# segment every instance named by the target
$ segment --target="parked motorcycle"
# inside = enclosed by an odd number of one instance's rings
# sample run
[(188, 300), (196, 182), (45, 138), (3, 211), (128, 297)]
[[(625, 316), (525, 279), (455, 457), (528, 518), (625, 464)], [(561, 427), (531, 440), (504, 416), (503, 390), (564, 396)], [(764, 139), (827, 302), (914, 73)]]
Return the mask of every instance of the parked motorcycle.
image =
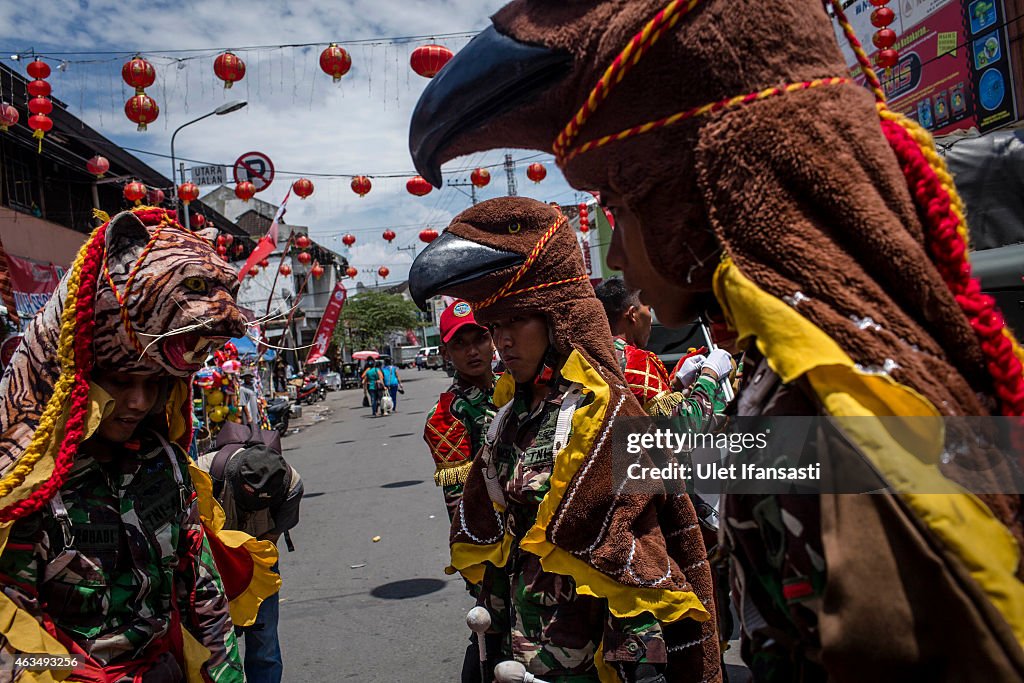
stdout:
[(306, 375), (303, 380), (303, 384), (297, 388), (297, 394), (296, 399), (298, 403), (304, 403), (311, 405), (318, 401), (326, 397), (326, 389), (315, 375)]
[(277, 430), (282, 436), (286, 435), (289, 427), (289, 423), (292, 404), (289, 399), (282, 397), (270, 399), (266, 409), (271, 428)]

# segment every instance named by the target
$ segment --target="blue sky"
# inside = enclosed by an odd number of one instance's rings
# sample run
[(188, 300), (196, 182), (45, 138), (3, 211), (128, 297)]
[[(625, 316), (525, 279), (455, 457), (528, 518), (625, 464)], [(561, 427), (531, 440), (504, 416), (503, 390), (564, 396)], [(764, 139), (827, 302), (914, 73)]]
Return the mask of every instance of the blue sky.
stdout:
[[(245, 47), (475, 32), (489, 25), (488, 17), (505, 2), (501, 0), (354, 0), (346, 2), (310, 0), (298, 5), (273, 0), (127, 3), (113, 0), (50, 0), (32, 3), (0, 2), (0, 58), (32, 49), (42, 54), (77, 51), (95, 54), (66, 55), (67, 71), (54, 70), (50, 80), (54, 95), (91, 126), (126, 147), (168, 154), (173, 129), (231, 99), (247, 99), (247, 108), (223, 117), (211, 117), (180, 132), (175, 143), (178, 157), (229, 165), (242, 153), (257, 149), (270, 155), (278, 171), (305, 173), (360, 173), (368, 175), (412, 171), (406, 140), (410, 113), (426, 82), (408, 67), (409, 52), (424, 41), (401, 44), (363, 44), (347, 46), (353, 60), (352, 70), (336, 85), (316, 64), (322, 47), (240, 50)], [(344, 254), (359, 268), (390, 267), (393, 281), (405, 278), (413, 252), (396, 249), (421, 244), (416, 235), (425, 226), (440, 230), (471, 201), (459, 190), (447, 187), (419, 199), (405, 192), (405, 179), (375, 178), (372, 193), (361, 199), (351, 191), (348, 179), (311, 177), (317, 189), (310, 199), (289, 201), (288, 223), (307, 225), (316, 240)], [(141, 51), (157, 68), (157, 83), (147, 91), (160, 105), (160, 118), (142, 134), (123, 115), (123, 104), (132, 93), (120, 78), (120, 67), (135, 49)], [(513, 149), (514, 159), (529, 159), (517, 165), (519, 194), (569, 204), (583, 197), (567, 185), (549, 156)], [(213, 57), (220, 48), (231, 48), (247, 62), (246, 78), (227, 91), (213, 73)], [(446, 170), (501, 163), (504, 149), (452, 161)], [(272, 186), (258, 197), (277, 203), (298, 174), (280, 173)], [(492, 168), (492, 182), (478, 194), (483, 199), (505, 194), (505, 176), (501, 168)], [(549, 176), (537, 185), (524, 177), (527, 163), (543, 161)], [(138, 157), (167, 175), (171, 166), (169, 159), (139, 153)], [(469, 41), (467, 37), (437, 40), (455, 52)], [(347, 231), (358, 237), (355, 246), (348, 251), (339, 239)], [(399, 234), (389, 247), (379, 235), (389, 226)], [(204, 53), (175, 53), (171, 50), (207, 49)], [(468, 170), (448, 177), (468, 180)]]

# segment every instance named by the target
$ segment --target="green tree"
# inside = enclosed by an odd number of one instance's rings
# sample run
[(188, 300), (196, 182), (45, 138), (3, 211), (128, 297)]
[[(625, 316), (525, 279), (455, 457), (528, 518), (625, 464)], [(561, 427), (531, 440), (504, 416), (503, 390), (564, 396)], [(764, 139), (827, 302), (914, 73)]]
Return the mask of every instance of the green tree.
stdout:
[[(418, 323), (417, 309), (415, 304), (399, 295), (380, 292), (368, 291), (349, 299), (342, 310), (341, 324), (336, 327), (334, 336), (340, 345), (344, 343), (383, 349), (387, 335), (392, 332), (401, 331), (416, 327)], [(346, 329), (350, 332), (351, 338), (345, 339)]]

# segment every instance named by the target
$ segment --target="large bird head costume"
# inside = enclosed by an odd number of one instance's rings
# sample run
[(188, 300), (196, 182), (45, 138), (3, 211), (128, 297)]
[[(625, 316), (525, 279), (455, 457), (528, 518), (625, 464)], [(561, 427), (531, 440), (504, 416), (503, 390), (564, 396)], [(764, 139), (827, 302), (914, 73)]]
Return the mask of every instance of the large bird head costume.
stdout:
[(410, 273), (410, 294), (422, 308), (427, 298), (441, 292), (470, 301), (477, 320), (484, 324), (507, 316), (510, 311), (540, 313), (547, 317), (553, 345), (563, 360), (576, 348), (592, 363), (614, 374), (619, 372), (611, 346), (608, 323), (587, 275), (580, 247), (564, 215), (556, 208), (536, 200), (508, 197), (482, 202), (455, 217), (449, 227), (421, 253)]
[(639, 220), (648, 257), (662, 277), (683, 290), (709, 292), (720, 251), (736, 273), (778, 299), (797, 302), (796, 309), (837, 343), (861, 367), (882, 369), (924, 395), (942, 414), (1024, 414), (1024, 384), (1019, 349), (990, 300), (981, 295), (966, 260), (962, 208), (948, 175), (934, 167), (927, 134), (883, 107), (880, 127), (878, 100), (885, 97), (851, 82), (829, 17), (820, 1), (798, 0), (764, 3), (745, 0), (554, 2), (518, 0), (497, 12), (491, 26), (456, 55), (426, 88), (413, 116), (409, 144), (418, 169), (431, 183), (440, 183), (440, 164), (457, 156), (498, 146), (552, 150), (569, 182), (578, 188), (614, 193)]
[[(710, 574), (693, 507), (686, 495), (628, 495), (614, 481), (611, 429), (625, 419), (647, 416), (626, 385), (615, 357), (610, 329), (602, 305), (595, 297), (574, 232), (558, 209), (528, 198), (506, 197), (482, 202), (455, 217), (449, 227), (418, 256), (409, 272), (410, 294), (422, 308), (429, 297), (443, 293), (470, 301), (477, 321), (485, 324), (513, 314), (536, 313), (546, 316), (551, 342), (559, 357), (561, 376), (591, 397), (573, 414), (570, 441), (557, 453), (549, 491), (538, 509), (537, 521), (521, 541), (520, 548), (540, 556), (545, 570), (573, 577), (586, 593), (607, 599), (612, 613), (622, 616), (648, 610), (665, 624), (673, 681), (718, 680), (719, 658)], [(488, 494), (481, 457), (474, 459), (452, 530), (452, 566), (473, 580), (478, 578), (485, 561), (503, 566), (514, 538)], [(504, 406), (511, 398), (511, 376), (506, 374), (495, 388), (494, 403)]]

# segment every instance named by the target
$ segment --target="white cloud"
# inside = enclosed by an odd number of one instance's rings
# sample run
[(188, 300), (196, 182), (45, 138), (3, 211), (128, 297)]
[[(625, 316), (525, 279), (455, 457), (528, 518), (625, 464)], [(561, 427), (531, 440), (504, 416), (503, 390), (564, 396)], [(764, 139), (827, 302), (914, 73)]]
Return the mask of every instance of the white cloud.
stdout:
[[(64, 0), (38, 3), (4, 3), (0, 10), (0, 45), (8, 54), (32, 47), (43, 54), (73, 50), (127, 51), (141, 48), (157, 67), (158, 81), (149, 91), (161, 108), (160, 119), (140, 134), (122, 112), (130, 90), (120, 79), (121, 55), (92, 56), (98, 63), (72, 63), (66, 72), (52, 72), (53, 94), (90, 125), (122, 145), (168, 154), (173, 129), (231, 99), (246, 99), (248, 107), (223, 117), (211, 117), (178, 133), (175, 152), (180, 157), (230, 164), (243, 152), (257, 149), (270, 155), (279, 171), (311, 173), (375, 173), (412, 171), (407, 144), (408, 122), (415, 102), (427, 81), (410, 71), (408, 55), (417, 44), (349, 46), (354, 67), (337, 85), (318, 68), (319, 47), (237, 51), (247, 63), (246, 78), (227, 91), (213, 73), (213, 53), (177, 64), (159, 55), (168, 50), (321, 42), (476, 31), (490, 24), (488, 18), (505, 0), (352, 0), (345, 2), (310, 0), (297, 12), (277, 0), (254, 0), (246, 3), (161, 1), (129, 6), (114, 0)], [(405, 179), (375, 178), (372, 193), (361, 199), (351, 191), (348, 179), (311, 177), (317, 189), (309, 200), (289, 202), (288, 223), (310, 226), (310, 236), (345, 254), (338, 236), (349, 230), (359, 239), (351, 257), (358, 268), (388, 264), (393, 282), (405, 278), (413, 251), (398, 251), (398, 246), (421, 245), (416, 236), (425, 226), (441, 230), (455, 214), (471, 205), (468, 197), (449, 186), (419, 199), (405, 192)], [(519, 194), (569, 203), (574, 195), (553, 163), (548, 163), (549, 177), (539, 186), (525, 179), (525, 163), (518, 168)], [(451, 162), (447, 168), (501, 163), (505, 151), (494, 151)], [(479, 192), (480, 200), (505, 194), (504, 170), (493, 167), (491, 184)], [(296, 176), (283, 173), (260, 198), (277, 203)], [(138, 155), (166, 175), (171, 167), (169, 159)], [(399, 236), (388, 246), (379, 234), (391, 226)], [(457, 51), (467, 40), (438, 40)], [(517, 159), (533, 154), (521, 150), (512, 152)]]

